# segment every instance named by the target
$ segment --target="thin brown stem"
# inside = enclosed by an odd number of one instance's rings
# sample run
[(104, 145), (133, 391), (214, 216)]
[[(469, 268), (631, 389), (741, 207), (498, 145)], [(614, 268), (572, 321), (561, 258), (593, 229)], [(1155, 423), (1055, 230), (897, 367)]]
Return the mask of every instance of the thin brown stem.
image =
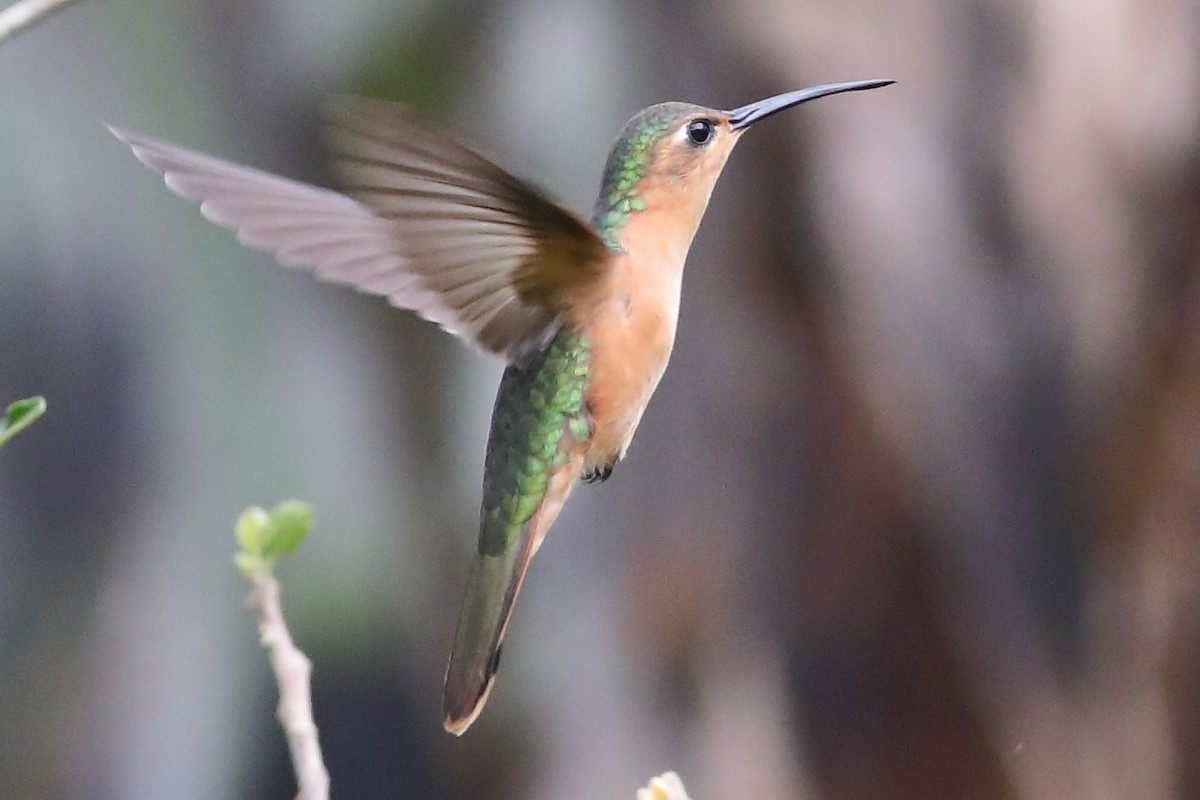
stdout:
[(10, 38), (57, 12), (78, 1), (76, 0), (20, 0), (0, 11), (0, 45)]
[(261, 644), (268, 650), (269, 659), (279, 687), (280, 699), (277, 715), (285, 733), (298, 785), (297, 800), (328, 800), (330, 779), (323, 761), (312, 711), (310, 678), (312, 665), (308, 658), (295, 646), (284, 620), (279, 600), (279, 585), (272, 575), (264, 573), (254, 577), (247, 605), (258, 621)]

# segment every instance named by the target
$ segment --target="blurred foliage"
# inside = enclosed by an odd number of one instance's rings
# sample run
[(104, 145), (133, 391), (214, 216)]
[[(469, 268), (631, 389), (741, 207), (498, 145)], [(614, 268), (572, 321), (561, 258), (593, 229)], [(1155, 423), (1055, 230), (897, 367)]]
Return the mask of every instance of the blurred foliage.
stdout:
[(46, 410), (46, 400), (40, 396), (35, 396), (30, 398), (14, 402), (7, 407), (5, 417), (0, 419), (0, 447), (13, 436), (26, 428), (43, 415)]
[[(474, 52), (484, 45), (486, 32), (486, 17), (493, 12), (488, 6), (467, 0), (447, 0), (431, 5), (416, 21), (400, 26), (386, 26), (387, 36), (378, 38), (376, 47), (369, 48), (350, 83), (350, 91), (355, 94), (399, 101), (427, 111), (437, 117), (445, 117), (451, 109), (457, 93), (472, 67), (471, 61), (462, 57), (463, 52)], [(455, 42), (455, 47), (447, 47), (446, 42)]]
[(235, 562), (244, 575), (251, 580), (262, 574), (270, 573), (278, 559), (291, 553), (303, 542), (313, 524), (313, 510), (311, 505), (297, 500), (287, 500), (268, 511), (256, 506), (247, 509), (238, 517), (235, 530), (241, 550), (234, 557)]

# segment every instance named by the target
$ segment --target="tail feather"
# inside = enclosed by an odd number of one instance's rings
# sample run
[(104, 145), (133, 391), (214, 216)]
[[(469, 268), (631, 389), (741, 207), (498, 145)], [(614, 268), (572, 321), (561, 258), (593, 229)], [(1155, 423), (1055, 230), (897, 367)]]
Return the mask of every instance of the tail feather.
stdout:
[(444, 728), (455, 735), (463, 734), (479, 715), (492, 689), (499, 664), (503, 639), (530, 561), (539, 548), (545, 534), (555, 521), (578, 475), (582, 459), (574, 453), (564, 465), (553, 473), (540, 503), (510, 545), (502, 548), (490, 548), (486, 543), (495, 539), (488, 535), (488, 514), (484, 517), (481, 545), (471, 566), (446, 675), (443, 697)]
[(490, 430), (485, 464), (477, 554), (471, 566), (445, 682), (443, 698), (444, 726), (449, 732), (461, 735), (478, 716), (493, 686), (504, 635), (530, 560), (559, 512), (581, 470), (590, 428), (582, 392), (588, 373), (588, 349), (583, 336), (564, 328), (546, 350), (527, 364), (508, 366), (501, 380)]
[(443, 698), (444, 727), (455, 735), (463, 734), (481, 712), (492, 689), (499, 664), (503, 637), (532, 554), (534, 537), (525, 535), (517, 547), (499, 554), (478, 553), (471, 566), (446, 677)]

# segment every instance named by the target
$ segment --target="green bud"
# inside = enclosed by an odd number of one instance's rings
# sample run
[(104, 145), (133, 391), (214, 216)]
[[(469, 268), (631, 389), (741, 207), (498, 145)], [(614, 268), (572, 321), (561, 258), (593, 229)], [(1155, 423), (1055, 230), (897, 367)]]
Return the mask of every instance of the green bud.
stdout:
[(287, 500), (272, 509), (269, 516), (274, 529), (273, 534), (264, 544), (263, 553), (266, 558), (275, 560), (294, 551), (306, 537), (313, 523), (313, 510), (311, 505), (297, 500)]
[(254, 506), (248, 508), (240, 514), (237, 520), (235, 530), (238, 542), (243, 552), (258, 555), (262, 553), (265, 544), (271, 536), (273, 525), (269, 516), (265, 510), (260, 507)]
[(266, 563), (260, 555), (243, 552), (234, 553), (233, 559), (235, 564), (242, 573), (248, 580), (252, 580), (269, 571)]

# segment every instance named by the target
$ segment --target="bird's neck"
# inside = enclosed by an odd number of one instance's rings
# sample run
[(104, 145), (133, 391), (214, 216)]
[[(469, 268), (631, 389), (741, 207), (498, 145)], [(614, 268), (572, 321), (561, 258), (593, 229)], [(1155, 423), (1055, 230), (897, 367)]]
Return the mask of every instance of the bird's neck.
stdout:
[(647, 179), (639, 187), (638, 197), (644, 199), (645, 207), (623, 211), (620, 222), (607, 228), (607, 239), (614, 249), (608, 278), (602, 291), (595, 296), (597, 303), (581, 310), (585, 319), (601, 322), (606, 330), (615, 319), (616, 328), (628, 324), (641, 331), (639, 340), (662, 340), (664, 357), (669, 354), (678, 316), (684, 264), (708, 194), (701, 198), (675, 184)]
[(593, 223), (607, 246), (615, 250), (622, 250), (621, 233), (632, 216), (645, 211), (649, 201), (644, 195), (647, 181), (652, 175), (656, 154), (655, 150), (664, 131), (671, 125), (674, 118), (670, 104), (663, 104), (661, 113), (654, 114), (627, 128), (620, 135), (607, 159), (602, 177), (600, 190), (593, 216)]
[(632, 217), (644, 212), (648, 207), (644, 192), (644, 171), (638, 166), (627, 169), (620, 169), (611, 162), (605, 171), (600, 194), (593, 215), (593, 223), (605, 245), (614, 250), (621, 251), (625, 249), (622, 244), (622, 232)]
[(630, 187), (600, 198), (594, 217), (594, 225), (607, 246), (635, 261), (651, 265), (653, 269), (674, 273), (681, 271), (689, 248), (707, 205), (712, 186), (706, 182), (695, 182), (647, 174)]

